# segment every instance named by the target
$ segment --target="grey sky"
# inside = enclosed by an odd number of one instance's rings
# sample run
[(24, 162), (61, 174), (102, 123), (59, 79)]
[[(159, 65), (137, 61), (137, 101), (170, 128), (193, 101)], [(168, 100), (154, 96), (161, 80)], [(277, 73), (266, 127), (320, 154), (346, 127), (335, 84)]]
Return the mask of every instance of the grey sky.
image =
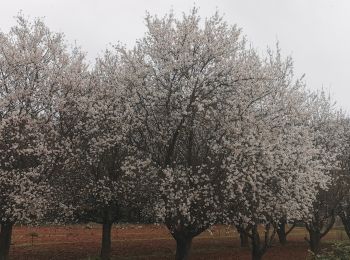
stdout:
[(192, 1), (180, 0), (124, 0), (27, 0), (9, 0), (1, 2), (0, 11), (0, 30), (6, 32), (15, 22), (14, 17), (21, 9), (26, 16), (35, 17), (45, 17), (45, 21), (52, 30), (66, 33), (68, 42), (75, 42), (88, 52), (90, 61), (111, 43), (122, 42), (131, 47), (136, 39), (142, 37), (145, 30), (144, 19), (146, 10), (153, 14), (163, 15), (171, 9), (177, 14), (188, 11), (195, 5), (200, 8), (199, 14), (204, 17), (209, 16), (219, 9), (229, 23), (238, 25), (255, 47), (263, 51), (269, 46), (274, 47), (277, 39), (284, 54), (291, 54), (294, 59), (296, 75), (306, 74), (306, 81), (309, 88), (316, 89), (324, 88), (329, 91), (339, 105), (349, 112), (350, 108), (350, 1), (346, 0), (201, 0)]

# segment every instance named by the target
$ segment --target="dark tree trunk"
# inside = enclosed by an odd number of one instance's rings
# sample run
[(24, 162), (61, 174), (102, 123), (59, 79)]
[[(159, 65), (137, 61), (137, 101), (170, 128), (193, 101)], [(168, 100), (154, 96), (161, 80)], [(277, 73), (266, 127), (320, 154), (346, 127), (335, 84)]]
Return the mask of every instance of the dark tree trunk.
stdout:
[(252, 260), (261, 260), (264, 253), (261, 247), (261, 246), (260, 242), (259, 242), (254, 239), (252, 239)]
[(321, 233), (317, 230), (309, 230), (309, 242), (311, 251), (315, 254), (318, 254), (320, 252), (321, 240)]
[(9, 258), (9, 253), (11, 241), (12, 231), (13, 223), (6, 223), (6, 222), (1, 224), (0, 241), (0, 260), (8, 260)]
[(258, 229), (257, 225), (254, 225), (252, 228), (252, 234), (251, 238), (252, 246), (252, 260), (261, 260), (264, 253), (265, 253), (265, 249), (264, 245), (262, 245), (259, 233), (258, 234)]
[(252, 260), (261, 260), (263, 255), (263, 254), (260, 249), (259, 246), (260, 245), (254, 245), (253, 243), (252, 252)]
[(258, 249), (253, 249), (252, 252), (252, 260), (261, 260), (263, 255), (263, 253)]
[(100, 256), (102, 260), (108, 260), (110, 259), (111, 249), (111, 233), (113, 221), (112, 223), (110, 213), (109, 211), (105, 211), (103, 220), (102, 235), (102, 243)]
[(281, 221), (278, 225), (277, 233), (279, 240), (280, 244), (285, 245), (287, 242), (287, 235), (286, 230), (285, 226), (286, 228), (286, 223), (283, 221)]
[(178, 236), (180, 237), (176, 238), (176, 254), (175, 259), (178, 260), (186, 260), (188, 259), (191, 246), (192, 242), (192, 237), (188, 237)]
[(276, 230), (279, 240), (279, 241), (281, 245), (285, 245), (287, 242), (287, 237), (290, 232), (295, 228), (296, 224), (297, 223), (293, 223), (293, 224), (287, 231), (287, 221), (285, 217), (282, 217), (279, 222)]
[(315, 219), (311, 224), (306, 224), (305, 226), (309, 233), (309, 239), (305, 238), (309, 242), (310, 248), (310, 249), (313, 253), (317, 255), (320, 251), (321, 247), (321, 240), (330, 230), (333, 226), (335, 221), (335, 215), (333, 214), (332, 216), (327, 219), (326, 218), (321, 220), (317, 215)]
[(241, 247), (249, 247), (249, 238), (246, 232), (240, 232), (240, 243)]
[(192, 242), (193, 238), (200, 234), (201, 233), (209, 227), (205, 226), (199, 228), (195, 226), (185, 226), (182, 224), (176, 223), (178, 224), (173, 224), (172, 220), (165, 223), (166, 224), (171, 234), (175, 240), (176, 242), (176, 254), (175, 259), (178, 260), (185, 260), (189, 259), (189, 256)]
[(265, 225), (264, 235), (262, 239), (258, 231), (258, 225), (253, 225), (249, 231), (250, 232), (249, 236), (251, 240), (252, 246), (252, 260), (261, 260), (263, 256), (269, 247), (270, 247), (275, 235), (276, 231), (276, 230), (273, 225), (269, 224)]
[(350, 218), (349, 218), (344, 214), (343, 213), (339, 214), (339, 215), (341, 219), (345, 230), (348, 237), (349, 239), (350, 237)]
[(239, 233), (240, 237), (240, 243), (241, 247), (249, 247), (249, 243), (248, 230), (241, 225), (236, 225), (236, 228)]

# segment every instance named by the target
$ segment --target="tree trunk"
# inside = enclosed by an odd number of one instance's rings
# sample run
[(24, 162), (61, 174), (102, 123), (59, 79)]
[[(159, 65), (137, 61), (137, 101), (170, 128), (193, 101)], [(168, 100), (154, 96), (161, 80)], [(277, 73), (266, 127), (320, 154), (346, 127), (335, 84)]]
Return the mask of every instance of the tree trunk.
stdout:
[(316, 230), (309, 230), (309, 238), (310, 236), (309, 242), (311, 251), (315, 254), (318, 254), (320, 251), (321, 239), (321, 235), (320, 231)]
[(110, 213), (107, 211), (106, 210), (103, 222), (102, 235), (102, 243), (100, 256), (102, 260), (108, 260), (110, 259), (111, 249), (111, 235), (112, 225), (113, 223), (110, 218)]
[(176, 239), (176, 254), (175, 259), (178, 260), (186, 260), (188, 259), (191, 246), (192, 242), (192, 237), (186, 237), (182, 236), (177, 238)]
[(251, 238), (252, 246), (252, 260), (261, 260), (263, 255), (265, 252), (264, 247), (261, 243), (260, 234), (259, 236), (257, 224), (256, 225), (252, 227), (252, 234)]
[(309, 239), (306, 240), (309, 242), (310, 248), (310, 249), (313, 253), (317, 255), (320, 251), (321, 247), (321, 240), (330, 230), (333, 226), (335, 222), (335, 214), (331, 214), (331, 216), (327, 218), (320, 219), (320, 218), (317, 214), (315, 220), (310, 224), (305, 223), (305, 226), (309, 233)]
[(246, 232), (243, 231), (238, 233), (240, 233), (240, 241), (241, 247), (249, 247), (249, 238)]
[(262, 260), (262, 258), (263, 254), (258, 250), (254, 250), (253, 248), (252, 255), (252, 260)]
[(253, 243), (252, 241), (252, 260), (261, 260), (264, 253), (261, 248), (260, 242), (257, 243), (256, 240), (254, 243), (254, 239), (252, 239)]
[(279, 240), (280, 244), (285, 245), (287, 242), (287, 236), (285, 226), (286, 228), (286, 223), (284, 222), (280, 222), (278, 225), (277, 233)]
[(345, 214), (340, 214), (340, 217), (342, 221), (344, 228), (349, 239), (350, 239), (350, 218), (347, 218)]
[(239, 233), (240, 237), (240, 243), (241, 247), (249, 247), (249, 239), (248, 234), (246, 228), (245, 228), (241, 225), (236, 225), (236, 228)]
[(190, 250), (193, 238), (199, 235), (200, 234), (210, 226), (203, 226), (199, 227), (195, 226), (186, 226), (181, 223), (182, 221), (179, 222), (177, 219), (168, 219), (170, 220), (166, 221), (166, 225), (176, 242), (176, 254), (175, 259), (178, 260), (187, 260), (189, 257)]
[(6, 222), (1, 224), (0, 241), (0, 260), (8, 260), (9, 258), (9, 253), (11, 241), (12, 231), (13, 223), (6, 223)]

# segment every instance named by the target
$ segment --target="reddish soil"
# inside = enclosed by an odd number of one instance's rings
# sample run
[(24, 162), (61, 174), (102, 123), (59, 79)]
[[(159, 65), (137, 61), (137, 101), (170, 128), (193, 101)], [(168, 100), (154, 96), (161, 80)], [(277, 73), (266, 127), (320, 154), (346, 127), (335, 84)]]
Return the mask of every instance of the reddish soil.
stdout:
[[(15, 227), (13, 237), (13, 243), (11, 247), (10, 259), (21, 260), (33, 260), (56, 259), (54, 260), (92, 259), (99, 254), (99, 250), (101, 234), (101, 227), (98, 225), (76, 225), (74, 226), (65, 226), (33, 227), (19, 226)], [(114, 225), (112, 233), (112, 237), (113, 259), (162, 260), (173, 259), (175, 251), (175, 243), (167, 230), (164, 226), (148, 225)], [(212, 228), (212, 232), (205, 232), (194, 240), (190, 259), (197, 260), (201, 259), (230, 260), (246, 260), (250, 259), (250, 253), (249, 249), (243, 249), (239, 247), (239, 240), (237, 234), (233, 229), (220, 226)], [(282, 247), (276, 242), (272, 248), (271, 247), (263, 258), (267, 260), (278, 260), (282, 259), (299, 260), (308, 258), (308, 250), (307, 245), (304, 239), (306, 232), (303, 228), (296, 228), (289, 236), (289, 242), (287, 246)], [(325, 245), (333, 240), (340, 240), (347, 239), (346, 234), (340, 229), (334, 229), (325, 237), (324, 241)]]

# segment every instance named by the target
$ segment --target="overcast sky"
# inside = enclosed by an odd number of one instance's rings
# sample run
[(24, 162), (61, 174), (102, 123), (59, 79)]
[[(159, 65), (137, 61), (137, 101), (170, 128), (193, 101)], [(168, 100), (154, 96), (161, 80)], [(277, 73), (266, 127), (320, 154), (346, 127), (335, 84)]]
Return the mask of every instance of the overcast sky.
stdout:
[(199, 12), (202, 17), (211, 16), (217, 9), (230, 24), (237, 24), (243, 31), (253, 46), (264, 52), (268, 45), (274, 47), (278, 39), (280, 47), (285, 55), (292, 55), (297, 77), (306, 73), (306, 83), (310, 89), (319, 89), (323, 88), (330, 92), (339, 105), (350, 113), (350, 1), (346, 0), (203, 0), (113, 0), (6, 0), (1, 2), (0, 9), (0, 30), (6, 32), (15, 22), (14, 17), (21, 9), (24, 15), (31, 17), (45, 17), (46, 24), (54, 31), (64, 32), (68, 41), (78, 45), (88, 52), (88, 56), (91, 61), (109, 45), (119, 41), (131, 47), (136, 39), (143, 36), (145, 29), (144, 18), (147, 10), (152, 14), (163, 15), (171, 9), (180, 16), (182, 12), (187, 12), (195, 5), (200, 8)]

